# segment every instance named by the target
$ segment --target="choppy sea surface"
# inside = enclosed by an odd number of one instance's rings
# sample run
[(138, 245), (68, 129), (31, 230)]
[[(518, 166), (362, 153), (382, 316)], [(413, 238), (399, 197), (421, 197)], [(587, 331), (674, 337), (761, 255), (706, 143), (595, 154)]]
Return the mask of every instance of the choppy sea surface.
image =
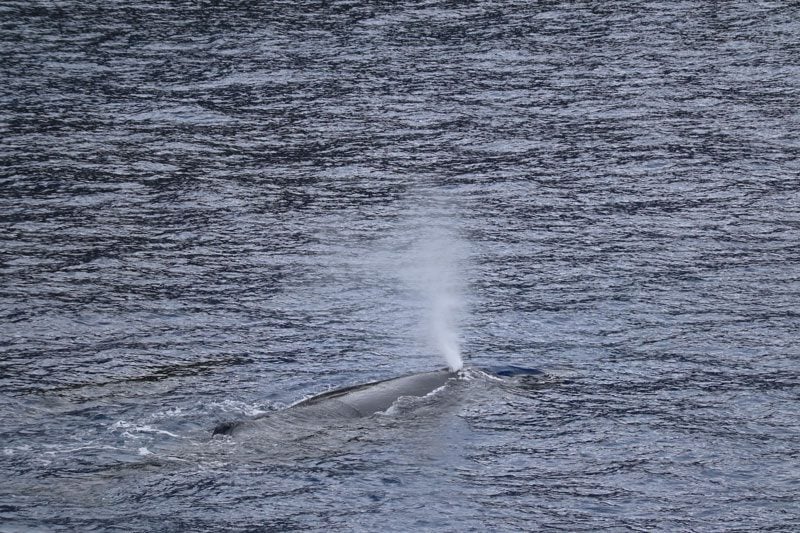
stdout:
[[(790, 2), (310, 2), (5, 1), (0, 9), (0, 531), (796, 531), (800, 515), (800, 7)], [(254, 443), (210, 436), (216, 423), (267, 413), (331, 388), (444, 366), (434, 338), (442, 327), (457, 335), (468, 368), (510, 364), (542, 369), (549, 379), (538, 383), (464, 379), (423, 400), (401, 402), (387, 413), (347, 423), (322, 421), (316, 427), (276, 427)]]

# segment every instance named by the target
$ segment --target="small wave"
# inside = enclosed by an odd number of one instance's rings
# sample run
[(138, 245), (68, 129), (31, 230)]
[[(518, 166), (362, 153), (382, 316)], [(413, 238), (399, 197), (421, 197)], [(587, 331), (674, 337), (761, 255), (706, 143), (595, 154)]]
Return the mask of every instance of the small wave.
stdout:
[(240, 401), (226, 399), (219, 402), (213, 402), (208, 405), (213, 409), (217, 409), (225, 413), (233, 413), (237, 415), (244, 415), (250, 417), (258, 416), (269, 413), (281, 407), (277, 405), (270, 405), (268, 409), (264, 409), (252, 404)]
[(185, 438), (173, 433), (165, 430), (154, 428), (148, 425), (138, 425), (125, 421), (118, 421), (111, 426), (111, 430), (125, 430), (124, 433), (133, 436), (130, 432), (139, 433), (146, 433), (163, 434), (175, 438)]

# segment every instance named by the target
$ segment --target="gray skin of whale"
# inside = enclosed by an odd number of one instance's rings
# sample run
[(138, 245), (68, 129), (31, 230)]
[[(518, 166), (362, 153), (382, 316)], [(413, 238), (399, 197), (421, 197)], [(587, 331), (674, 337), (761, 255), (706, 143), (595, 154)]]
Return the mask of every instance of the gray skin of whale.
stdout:
[[(307, 417), (320, 420), (329, 419), (351, 419), (363, 417), (387, 410), (401, 397), (422, 397), (443, 386), (458, 374), (447, 370), (433, 371), (413, 374), (390, 379), (353, 386), (324, 393), (299, 402), (289, 407), (285, 411), (302, 418)], [(254, 421), (273, 414), (269, 413), (246, 421), (221, 424), (214, 429), (213, 434), (235, 435), (252, 426)]]

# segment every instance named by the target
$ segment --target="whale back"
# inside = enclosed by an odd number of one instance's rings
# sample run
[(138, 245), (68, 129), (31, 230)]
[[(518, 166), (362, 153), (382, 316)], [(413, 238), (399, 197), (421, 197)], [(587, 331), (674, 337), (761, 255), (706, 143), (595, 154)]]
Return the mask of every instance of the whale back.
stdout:
[(212, 435), (235, 435), (244, 430), (255, 428), (259, 420), (279, 415), (289, 417), (299, 422), (305, 420), (352, 419), (364, 417), (387, 410), (401, 397), (423, 397), (444, 385), (457, 375), (447, 370), (429, 371), (344, 388), (320, 394), (301, 401), (277, 413), (271, 413), (245, 421), (219, 424), (214, 430)]
[(446, 370), (439, 370), (430, 372), (420, 373), (354, 386), (321, 394), (295, 404), (289, 408), (308, 408), (328, 403), (342, 406), (343, 410), (351, 409), (353, 417), (362, 417), (386, 410), (393, 405), (398, 398), (406, 396), (417, 397), (422, 397), (443, 386), (450, 379), (456, 375)]

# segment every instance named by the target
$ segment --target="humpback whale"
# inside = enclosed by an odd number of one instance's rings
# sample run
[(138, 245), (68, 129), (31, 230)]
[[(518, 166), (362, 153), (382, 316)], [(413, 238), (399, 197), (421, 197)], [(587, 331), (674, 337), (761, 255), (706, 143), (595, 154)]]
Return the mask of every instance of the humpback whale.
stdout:
[[(456, 379), (466, 371), (453, 372), (447, 369), (416, 373), (389, 379), (351, 386), (323, 393), (300, 401), (286, 408), (283, 412), (289, 413), (298, 419), (333, 420), (355, 419), (372, 415), (387, 410), (401, 397), (423, 397), (444, 386), (451, 380)], [(516, 366), (491, 367), (485, 371), (478, 371), (497, 379), (519, 376), (542, 375), (542, 371)], [(254, 425), (257, 420), (275, 415), (267, 413), (257, 417), (242, 421), (222, 423), (214, 429), (212, 435), (235, 435)]]

